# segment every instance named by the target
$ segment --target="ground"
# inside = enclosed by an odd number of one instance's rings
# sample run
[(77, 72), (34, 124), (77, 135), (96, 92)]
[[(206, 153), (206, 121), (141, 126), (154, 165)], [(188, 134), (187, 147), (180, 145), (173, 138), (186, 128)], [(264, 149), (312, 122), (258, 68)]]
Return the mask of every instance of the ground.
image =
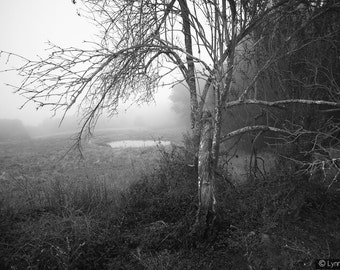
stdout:
[[(316, 182), (312, 183), (294, 173), (293, 169), (281, 161), (275, 172), (236, 186), (222, 176), (216, 180), (218, 211), (214, 229), (207, 239), (199, 241), (190, 237), (191, 226), (194, 222), (197, 205), (195, 172), (191, 164), (190, 139), (187, 135), (182, 138), (182, 131), (174, 130), (153, 131), (149, 130), (109, 130), (97, 132), (88, 143), (84, 143), (82, 155), (77, 151), (67, 152), (74, 142), (68, 135), (41, 138), (20, 142), (9, 142), (0, 144), (0, 239), (0, 269), (241, 269), (271, 269), (277, 267), (284, 269), (313, 269), (315, 258), (340, 258), (340, 203), (338, 191), (325, 189)], [(174, 142), (173, 146), (142, 148), (112, 149), (106, 143), (124, 139), (160, 139)]]

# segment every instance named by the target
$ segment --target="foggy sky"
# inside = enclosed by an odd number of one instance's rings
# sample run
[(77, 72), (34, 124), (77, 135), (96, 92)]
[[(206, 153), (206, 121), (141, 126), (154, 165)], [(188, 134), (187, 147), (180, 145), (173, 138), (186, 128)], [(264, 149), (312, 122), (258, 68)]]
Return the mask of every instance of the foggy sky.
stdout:
[[(38, 55), (47, 55), (46, 49), (48, 40), (63, 47), (81, 47), (84, 40), (93, 40), (96, 30), (90, 22), (76, 13), (79, 11), (79, 6), (73, 5), (71, 0), (36, 0), (32, 1), (24, 0), (0, 0), (0, 50), (16, 53), (30, 59), (34, 58)], [(17, 109), (27, 100), (17, 94), (13, 94), (14, 89), (4, 84), (19, 85), (21, 78), (14, 72), (10, 73), (0, 73), (0, 118), (11, 119), (15, 118), (19, 119), (26, 125), (37, 125), (47, 118), (51, 117), (54, 114), (48, 109), (42, 109), (36, 110), (34, 104), (30, 103), (21, 110)], [(169, 111), (171, 106), (168, 97), (170, 93), (168, 89), (163, 89), (156, 97), (157, 105), (146, 106), (145, 109), (141, 108), (135, 109), (136, 113), (148, 115), (153, 111)], [(5, 65), (6, 58), (2, 56), (0, 59), (0, 70), (11, 68), (20, 64), (12, 57), (9, 63)]]

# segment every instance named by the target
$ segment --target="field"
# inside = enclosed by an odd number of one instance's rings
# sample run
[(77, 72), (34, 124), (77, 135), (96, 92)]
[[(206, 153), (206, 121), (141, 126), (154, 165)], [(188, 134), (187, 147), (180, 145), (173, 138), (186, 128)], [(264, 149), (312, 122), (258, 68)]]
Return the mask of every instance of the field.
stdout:
[[(217, 182), (218, 192), (218, 214), (214, 233), (204, 242), (191, 241), (190, 230), (195, 218), (197, 201), (196, 194), (196, 175), (191, 165), (190, 139), (177, 130), (152, 131), (148, 130), (109, 130), (99, 132), (83, 145), (81, 154), (78, 150), (68, 151), (75, 142), (67, 135), (63, 135), (40, 138), (22, 142), (0, 144), (0, 269), (241, 269), (269, 269), (280, 266), (284, 269), (312, 269), (315, 258), (340, 258), (340, 240), (339, 193), (323, 190), (321, 186), (308, 184), (302, 179), (297, 179), (286, 164), (281, 164), (273, 174), (260, 181), (252, 180), (245, 185), (233, 186), (229, 181), (221, 179)], [(174, 145), (163, 147), (112, 149), (106, 143), (122, 140), (171, 140)]]
[[(143, 130), (112, 130), (110, 131), (100, 131), (88, 142), (84, 144), (81, 152), (77, 149), (70, 150), (75, 142), (70, 135), (61, 135), (29, 140), (22, 142), (4, 143), (0, 144), (0, 185), (1, 229), (2, 233), (10, 230), (13, 235), (2, 234), (1, 248), (2, 253), (12, 257), (1, 257), (1, 264), (16, 269), (20, 269), (37, 265), (34, 256), (25, 258), (28, 248), (34, 246), (44, 257), (44, 252), (51, 252), (58, 262), (58, 268), (67, 270), (70, 266), (59, 256), (66, 256), (64, 248), (70, 245), (82, 245), (82, 243), (71, 243), (67, 235), (62, 235), (64, 230), (79, 229), (78, 233), (85, 234), (84, 237), (90, 237), (92, 226), (95, 221), (91, 219), (106, 207), (110, 207), (110, 215), (114, 215), (115, 208), (119, 207), (122, 193), (131, 185), (157, 169), (160, 151), (159, 147), (113, 149), (105, 143), (123, 139), (158, 140), (164, 138), (173, 142), (178, 142), (182, 135), (176, 131), (169, 131), (158, 132)], [(7, 241), (9, 237), (13, 237), (18, 249), (14, 251)], [(20, 230), (31, 235), (32, 239), (21, 239)], [(54, 243), (52, 237), (60, 237), (61, 244)], [(40, 233), (54, 234), (44, 236)], [(15, 252), (10, 255), (6, 252)]]
[[(14, 208), (21, 209), (46, 205), (46, 200), (50, 199), (52, 188), (60, 188), (70, 191), (85, 183), (109, 191), (126, 189), (129, 185), (154, 169), (157, 158), (157, 148), (143, 148), (111, 149), (107, 142), (125, 139), (129, 140), (136, 139), (152, 139), (157, 140), (163, 138), (162, 134), (143, 130), (119, 130), (117, 131), (103, 131), (82, 145), (81, 152), (72, 148), (75, 142), (70, 135), (63, 135), (34, 139), (29, 141), (1, 144), (0, 168), (3, 204), (10, 209)], [(164, 134), (175, 143), (181, 135), (170, 134)]]

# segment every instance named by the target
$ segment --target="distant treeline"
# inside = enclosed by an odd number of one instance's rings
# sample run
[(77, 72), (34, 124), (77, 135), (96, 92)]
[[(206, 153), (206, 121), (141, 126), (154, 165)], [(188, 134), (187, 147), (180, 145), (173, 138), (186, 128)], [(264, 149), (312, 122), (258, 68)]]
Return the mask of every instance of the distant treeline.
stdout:
[(1, 142), (5, 141), (26, 140), (30, 138), (30, 137), (26, 129), (20, 120), (16, 119), (0, 119), (0, 140)]

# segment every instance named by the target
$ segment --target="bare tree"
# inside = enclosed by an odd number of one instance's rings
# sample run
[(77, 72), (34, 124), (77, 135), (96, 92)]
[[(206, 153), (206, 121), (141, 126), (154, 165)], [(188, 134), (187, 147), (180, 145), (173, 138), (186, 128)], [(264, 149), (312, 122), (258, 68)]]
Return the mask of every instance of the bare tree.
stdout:
[[(286, 15), (301, 8), (300, 1), (282, 0), (278, 1), (262, 0), (251, 1), (239, 0), (166, 0), (162, 1), (154, 0), (129, 1), (125, 0), (83, 0), (88, 15), (98, 26), (100, 40), (92, 43), (92, 49), (62, 48), (52, 44), (50, 56), (45, 59), (29, 60), (17, 70), (25, 78), (17, 91), (39, 106), (49, 105), (55, 110), (64, 110), (65, 114), (69, 109), (77, 105), (84, 110), (83, 126), (79, 134), (79, 139), (94, 126), (99, 115), (104, 111), (115, 114), (120, 103), (132, 98), (137, 103), (150, 101), (158, 88), (165, 84), (183, 83), (187, 87), (190, 94), (191, 122), (196, 151), (196, 163), (198, 174), (198, 192), (199, 204), (196, 223), (193, 228), (194, 235), (203, 236), (214, 222), (216, 201), (214, 193), (214, 182), (215, 172), (219, 164), (220, 144), (232, 137), (255, 131), (269, 131), (295, 136), (295, 131), (288, 128), (266, 125), (246, 126), (226, 134), (222, 134), (223, 111), (234, 107), (255, 104), (262, 107), (272, 107), (281, 108), (291, 104), (319, 105), (340, 107), (338, 100), (306, 98), (282, 98), (271, 101), (259, 98), (257, 84), (265, 72), (273, 68), (285, 55), (297, 50), (305, 45), (294, 46), (295, 38), (299, 33), (298, 28), (277, 48), (256, 63), (256, 71), (245, 88), (235, 93), (233, 86), (233, 78), (237, 69), (246, 53), (245, 44), (250, 44), (255, 55), (260, 55), (256, 50), (265, 38), (261, 30), (280, 23)], [(315, 16), (320, 16), (330, 8), (339, 9), (339, 3), (333, 1), (327, 8), (326, 1), (311, 1), (311, 8), (318, 11)], [(299, 26), (301, 30), (314, 21), (314, 17), (310, 16)], [(175, 76), (176, 80), (168, 81)]]

